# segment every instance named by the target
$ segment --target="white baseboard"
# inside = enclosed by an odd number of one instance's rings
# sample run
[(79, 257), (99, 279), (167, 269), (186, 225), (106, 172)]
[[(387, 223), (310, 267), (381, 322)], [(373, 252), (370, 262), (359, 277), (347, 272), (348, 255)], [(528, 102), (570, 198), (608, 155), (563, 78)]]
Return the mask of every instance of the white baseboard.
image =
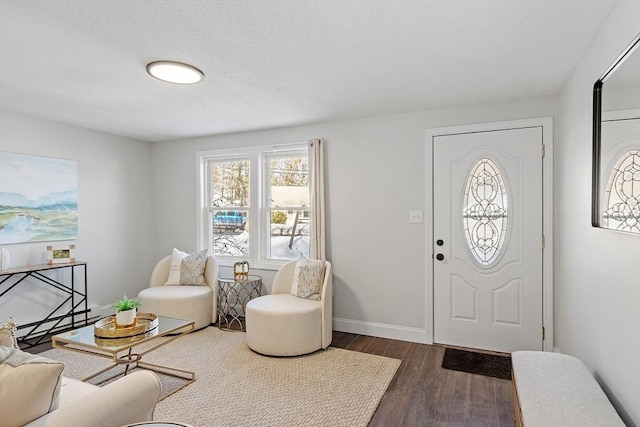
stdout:
[(395, 325), (383, 324), (372, 322), (367, 322), (333, 317), (333, 329), (337, 331), (370, 336), (392, 339), (411, 342), (431, 344), (427, 339), (426, 329), (404, 327)]

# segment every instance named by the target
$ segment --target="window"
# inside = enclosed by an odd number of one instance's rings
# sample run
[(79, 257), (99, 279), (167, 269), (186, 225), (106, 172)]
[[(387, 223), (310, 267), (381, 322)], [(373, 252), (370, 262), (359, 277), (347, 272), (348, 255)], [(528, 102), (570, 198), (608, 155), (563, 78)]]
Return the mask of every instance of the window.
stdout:
[(209, 246), (215, 256), (225, 256), (246, 258), (250, 256), (248, 226), (250, 203), (250, 161), (247, 157), (237, 159), (209, 160), (207, 165), (209, 186), (208, 193), (210, 202), (207, 216), (210, 223)]
[(463, 226), (468, 246), (475, 260), (481, 265), (487, 267), (496, 261), (503, 248), (508, 224), (508, 201), (506, 187), (503, 177), (496, 163), (486, 157), (478, 161), (471, 169), (464, 189), (463, 204)]
[(216, 257), (221, 265), (230, 265), (239, 260), (248, 260), (253, 268), (277, 268), (286, 261), (298, 258), (302, 254), (309, 257), (310, 201), (307, 145), (303, 143), (284, 148), (272, 147), (254, 147), (242, 153), (229, 151), (198, 152), (200, 167), (200, 195), (199, 246), (208, 249)]
[(269, 226), (266, 234), (267, 244), (267, 258), (277, 260), (289, 260), (298, 258), (300, 254), (309, 255), (309, 219), (310, 199), (307, 151), (291, 153), (270, 155), (266, 156), (265, 199), (265, 210), (269, 219)]

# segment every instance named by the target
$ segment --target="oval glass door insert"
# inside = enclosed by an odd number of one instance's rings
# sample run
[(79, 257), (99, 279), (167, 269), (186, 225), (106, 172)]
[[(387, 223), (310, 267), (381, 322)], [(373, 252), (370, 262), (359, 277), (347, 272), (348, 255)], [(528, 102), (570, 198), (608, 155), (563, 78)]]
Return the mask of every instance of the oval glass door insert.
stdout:
[(495, 162), (487, 158), (482, 158), (476, 162), (469, 172), (464, 191), (463, 208), (463, 226), (468, 246), (475, 260), (482, 266), (490, 266), (496, 261), (504, 246), (508, 223), (508, 196), (503, 175)]

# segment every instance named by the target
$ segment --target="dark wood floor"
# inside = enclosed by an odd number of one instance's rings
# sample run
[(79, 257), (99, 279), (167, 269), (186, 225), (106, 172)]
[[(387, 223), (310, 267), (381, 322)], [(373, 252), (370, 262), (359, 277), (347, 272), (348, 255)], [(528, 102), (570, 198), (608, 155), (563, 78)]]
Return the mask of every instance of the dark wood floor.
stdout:
[(369, 426), (508, 426), (515, 426), (515, 413), (512, 398), (512, 381), (442, 369), (441, 365), (445, 347), (440, 346), (421, 344), (339, 332), (334, 332), (332, 346), (352, 350), (400, 359), (402, 363), (370, 422)]
[[(479, 426), (515, 426), (515, 413), (512, 398), (511, 381), (443, 369), (441, 365), (445, 347), (435, 345), (430, 345), (338, 332), (334, 332), (332, 346), (357, 351), (400, 359), (402, 363), (387, 390), (368, 426), (432, 426), (436, 427)], [(49, 342), (27, 349), (31, 353), (38, 353), (52, 348)]]

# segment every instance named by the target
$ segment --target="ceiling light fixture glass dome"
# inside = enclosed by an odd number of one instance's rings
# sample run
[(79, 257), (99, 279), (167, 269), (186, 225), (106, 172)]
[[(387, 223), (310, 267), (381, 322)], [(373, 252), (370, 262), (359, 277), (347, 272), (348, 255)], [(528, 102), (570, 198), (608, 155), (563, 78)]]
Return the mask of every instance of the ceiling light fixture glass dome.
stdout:
[(172, 61), (155, 61), (148, 64), (146, 68), (149, 75), (155, 78), (166, 82), (178, 84), (192, 84), (200, 82), (204, 76), (203, 72), (197, 68), (188, 64)]

